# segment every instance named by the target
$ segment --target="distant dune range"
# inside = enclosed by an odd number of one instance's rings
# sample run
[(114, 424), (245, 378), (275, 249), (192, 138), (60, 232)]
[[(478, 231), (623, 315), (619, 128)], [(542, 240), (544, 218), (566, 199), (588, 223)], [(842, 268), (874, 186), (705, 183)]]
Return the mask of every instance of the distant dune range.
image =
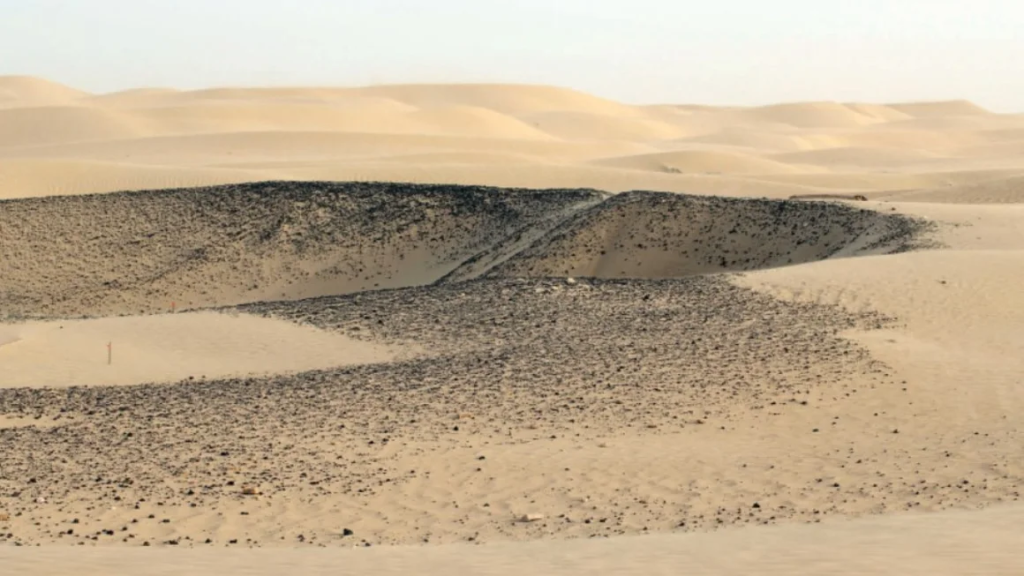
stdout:
[(722, 195), (782, 198), (800, 194), (859, 193), (874, 199), (896, 198), (914, 202), (1004, 203), (1021, 201), (1015, 179), (1024, 176), (1024, 115), (996, 114), (964, 101), (889, 104), (810, 102), (744, 108), (671, 105), (628, 105), (561, 88), (523, 85), (407, 85), (352, 88), (231, 88), (196, 90), (144, 89), (96, 95), (32, 77), (0, 77), (0, 198), (197, 186), (275, 180), (418, 182), (532, 188), (589, 188), (614, 192), (636, 189)]

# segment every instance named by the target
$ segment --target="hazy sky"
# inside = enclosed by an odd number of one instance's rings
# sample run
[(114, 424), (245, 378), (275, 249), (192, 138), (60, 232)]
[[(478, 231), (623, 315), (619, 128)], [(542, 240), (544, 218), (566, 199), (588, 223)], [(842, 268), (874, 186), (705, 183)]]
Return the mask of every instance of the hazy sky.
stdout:
[(629, 102), (753, 104), (800, 100), (883, 101), (968, 98), (996, 110), (1024, 111), (1024, 0), (507, 0), (0, 0), (0, 74), (30, 74), (93, 91), (109, 91), (142, 86), (189, 88), (230, 85), (355, 85), (414, 82), (504, 82), (558, 84)]

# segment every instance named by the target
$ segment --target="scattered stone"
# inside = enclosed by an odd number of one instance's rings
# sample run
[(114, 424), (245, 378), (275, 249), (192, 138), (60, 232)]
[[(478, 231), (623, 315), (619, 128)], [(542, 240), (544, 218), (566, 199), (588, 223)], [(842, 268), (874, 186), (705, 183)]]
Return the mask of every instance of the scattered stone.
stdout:
[(523, 523), (530, 523), (539, 521), (546, 518), (545, 514), (533, 513), (528, 514), (522, 515), (517, 518), (517, 521)]

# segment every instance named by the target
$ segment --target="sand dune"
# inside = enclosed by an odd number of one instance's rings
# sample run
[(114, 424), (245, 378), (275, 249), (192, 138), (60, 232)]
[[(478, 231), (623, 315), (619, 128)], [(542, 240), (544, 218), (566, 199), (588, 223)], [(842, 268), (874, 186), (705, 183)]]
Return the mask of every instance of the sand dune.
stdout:
[(613, 115), (600, 115), (575, 111), (556, 111), (525, 116), (524, 120), (551, 135), (555, 137), (571, 140), (626, 141), (649, 142), (683, 137), (687, 132), (686, 127), (675, 125), (657, 120)]
[(71, 102), (86, 97), (87, 93), (63, 85), (38, 78), (23, 76), (0, 76), (0, 108), (22, 106), (36, 106), (44, 104), (62, 104)]
[(30, 147), (48, 144), (71, 143), (124, 139), (139, 136), (145, 132), (129, 117), (116, 111), (91, 108), (50, 106), (0, 110), (0, 148), (11, 148)]
[(550, 141), (553, 137), (517, 119), (487, 108), (466, 106), (455, 106), (417, 111), (411, 117), (425, 126), (426, 131), (466, 136), (496, 137), (529, 140), (537, 139)]
[(1022, 174), (1019, 169), (990, 169), (958, 170), (918, 173), (900, 170), (894, 170), (878, 173), (866, 173), (849, 171), (839, 172), (825, 172), (814, 174), (787, 174), (759, 175), (758, 179), (763, 181), (788, 184), (821, 191), (862, 191), (871, 196), (885, 197), (911, 190), (926, 188), (941, 188), (990, 181), (1001, 178), (1009, 178)]
[(197, 187), (209, 184), (221, 184), (269, 179), (274, 180), (283, 179), (282, 173), (275, 170), (248, 171), (243, 169), (195, 168), (185, 171), (173, 166), (89, 160), (61, 159), (21, 159), (17, 160), (0, 160), (0, 189), (24, 189), (26, 197), (84, 194), (108, 192), (111, 185), (125, 189), (157, 189), (164, 188)]
[(410, 111), (393, 102), (361, 102), (359, 108), (339, 107), (325, 107), (316, 103), (279, 101), (229, 102), (201, 101), (192, 104), (163, 106), (152, 108), (127, 110), (151, 127), (150, 136), (236, 132), (301, 131), (392, 133), (413, 133), (416, 125), (407, 118)]
[(955, 100), (953, 101), (945, 101), (914, 103), (894, 104), (890, 108), (913, 117), (960, 116), (973, 116), (988, 115), (992, 113), (969, 101)]
[(959, 150), (962, 155), (969, 158), (976, 159), (989, 165), (1006, 163), (1012, 166), (1016, 166), (1016, 162), (1024, 153), (1024, 140), (1018, 141), (1010, 141), (979, 145), (965, 147)]
[(987, 131), (959, 130), (945, 131), (902, 129), (895, 127), (889, 127), (861, 132), (846, 132), (834, 135), (835, 148), (859, 148), (865, 150), (878, 149), (878, 156), (891, 152), (897, 154), (922, 154), (935, 153), (947, 155), (952, 162), (956, 160), (955, 149), (968, 145), (988, 143), (1000, 131)]
[[(784, 199), (797, 194), (829, 192), (817, 187), (817, 183), (776, 182), (765, 179), (775, 176), (688, 174), (617, 169), (593, 165), (583, 166), (561, 163), (550, 157), (532, 161), (516, 151), (435, 153), (413, 150), (391, 156), (344, 162), (288, 161), (234, 162), (185, 170), (167, 165), (135, 164), (112, 161), (59, 159), (49, 160), (12, 159), (0, 162), (0, 179), (8, 189), (16, 188), (25, 191), (20, 197), (30, 197), (105, 192), (114, 184), (120, 189), (141, 190), (190, 187), (218, 184), (287, 180), (302, 181), (376, 182), (389, 181), (426, 184), (445, 182), (462, 185), (489, 182), (496, 186), (511, 188), (536, 188), (540, 181), (554, 188), (579, 187), (617, 192), (640, 189), (723, 195), (728, 196), (762, 196)], [(859, 188), (862, 180), (841, 176), (825, 181), (830, 186)], [(912, 185), (903, 185), (902, 189), (923, 187), (942, 179), (915, 178)], [(877, 189), (886, 189), (886, 181), (862, 184)], [(161, 162), (160, 154), (155, 154), (148, 161)], [(416, 163), (403, 162), (411, 156)]]
[(777, 132), (735, 126), (730, 127), (704, 135), (685, 139), (684, 142), (730, 147), (746, 151), (765, 154), (773, 152), (790, 152), (823, 149), (838, 147), (844, 144), (844, 137), (839, 135)]
[(800, 164), (845, 169), (867, 167), (895, 167), (943, 162), (946, 158), (918, 150), (907, 150), (899, 148), (865, 147), (837, 147), (827, 149), (789, 153), (772, 156), (773, 161), (784, 163)]
[(856, 127), (883, 121), (884, 120), (838, 103), (822, 102), (820, 103), (786, 104), (775, 105), (745, 110), (735, 113), (738, 120), (786, 125), (799, 128), (839, 128)]
[(306, 131), (248, 131), (147, 137), (135, 139), (66, 144), (11, 149), (5, 156), (12, 159), (45, 159), (49, 158), (139, 162), (179, 167), (216, 167), (228, 164), (258, 168), (284, 162), (331, 167), (338, 162), (355, 163), (385, 159), (391, 155), (440, 150), (540, 154), (553, 161), (572, 162), (597, 156), (646, 153), (650, 148), (641, 144), (621, 142), (605, 143), (581, 141), (525, 141), (508, 138), (472, 138), (449, 135)]
[(851, 103), (845, 106), (852, 111), (882, 122), (890, 122), (907, 119), (914, 116), (909, 112), (902, 109), (898, 106), (889, 106), (877, 104)]
[[(144, 89), (93, 95), (32, 77), (2, 77), (0, 85), (0, 163), (16, 174), (37, 172), (27, 177), (0, 176), (0, 198), (22, 197), (277, 180), (360, 180), (487, 185), (539, 188), (588, 187), (617, 192), (632, 189), (782, 198), (795, 194), (845, 191), (892, 193), (925, 187), (943, 171), (1024, 170), (1019, 152), (1024, 116), (990, 113), (966, 101), (895, 104), (816, 102), (745, 108), (686, 105), (633, 106), (562, 88), (524, 85), (407, 85), (352, 88), (216, 88), (200, 90)], [(544, 164), (546, 170), (509, 170), (508, 154), (528, 165)], [(808, 179), (781, 186), (769, 175), (808, 175)], [(43, 175), (34, 169), (58, 159), (75, 172), (72, 178), (56, 163)], [(893, 170), (915, 179), (913, 185), (884, 179)], [(154, 166), (173, 168), (173, 173), (154, 174)]]
[(962, 204), (1024, 204), (1024, 176), (1013, 176), (1008, 178), (996, 178), (980, 182), (955, 185), (942, 188), (929, 188), (891, 194), (888, 198), (902, 202), (920, 202)]
[(891, 127), (902, 130), (909, 129), (931, 132), (970, 131), (996, 131), (1010, 129), (1019, 129), (1024, 123), (1024, 116), (1018, 115), (982, 115), (960, 116), (930, 116), (892, 123)]
[(728, 152), (689, 150), (609, 159), (597, 161), (599, 165), (632, 169), (675, 173), (734, 174), (762, 174), (795, 173), (801, 171), (797, 168), (783, 163), (748, 155)]
[(354, 94), (390, 98), (418, 107), (432, 107), (453, 102), (487, 108), (506, 114), (524, 114), (563, 110), (571, 110), (586, 113), (608, 115), (630, 115), (635, 113), (632, 107), (572, 90), (545, 86), (452, 84), (448, 85), (401, 85), (353, 89)]

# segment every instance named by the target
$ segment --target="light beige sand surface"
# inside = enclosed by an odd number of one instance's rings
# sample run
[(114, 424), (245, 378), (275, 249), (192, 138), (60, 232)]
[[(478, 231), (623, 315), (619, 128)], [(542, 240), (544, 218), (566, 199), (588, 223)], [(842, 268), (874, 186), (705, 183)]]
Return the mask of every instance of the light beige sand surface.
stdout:
[[(193, 91), (143, 89), (96, 96), (38, 78), (0, 76), (0, 198), (217, 184), (280, 179), (433, 182), (528, 187), (589, 187), (613, 191), (639, 189), (772, 197), (845, 191), (917, 201), (1020, 202), (1019, 188), (1009, 184), (1024, 173), (1024, 115), (994, 114), (966, 101), (886, 104), (811, 102), (748, 108), (669, 105), (629, 105), (558, 87), (515, 85), (418, 85), (336, 88), (213, 89)], [(962, 174), (977, 175), (965, 183)]]
[(128, 573), (149, 576), (186, 574), (201, 576), (229, 574), (259, 576), (294, 573), (298, 569), (308, 575), (347, 574), (474, 574), (499, 576), (529, 574), (559, 575), (588, 574), (730, 576), (735, 574), (814, 576), (890, 575), (895, 576), (1017, 576), (1021, 569), (1019, 525), (1024, 522), (1024, 507), (1016, 505), (979, 511), (953, 511), (926, 515), (914, 514), (809, 525), (734, 530), (702, 534), (668, 535), (562, 542), (542, 541), (512, 544), (377, 548), (350, 550), (228, 550), (0, 549), (0, 562), (17, 572), (41, 575)]
[(139, 384), (257, 374), (291, 372), (395, 360), (400, 355), (398, 350), (355, 340), (306, 326), (245, 315), (206, 312), (139, 317), (123, 317), (0, 324), (0, 387), (39, 386), (54, 387)]

